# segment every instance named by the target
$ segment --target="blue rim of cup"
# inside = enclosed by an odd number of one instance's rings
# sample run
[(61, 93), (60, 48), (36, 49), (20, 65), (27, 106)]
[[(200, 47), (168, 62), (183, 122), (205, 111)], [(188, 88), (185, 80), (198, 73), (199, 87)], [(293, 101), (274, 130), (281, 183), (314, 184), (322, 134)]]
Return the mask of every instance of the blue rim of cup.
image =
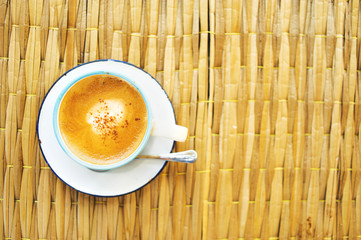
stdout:
[[(56, 100), (53, 115), (53, 125), (56, 138), (59, 144), (65, 153), (73, 160), (79, 164), (86, 167), (90, 169), (101, 171), (109, 170), (120, 167), (130, 162), (135, 159), (138, 154), (142, 151), (146, 144), (150, 136), (151, 131), (152, 127), (152, 113), (147, 98), (136, 83), (118, 72), (108, 71), (96, 71), (92, 72), (88, 72), (81, 76), (71, 80), (65, 88), (61, 92)], [(147, 129), (142, 141), (138, 147), (131, 155), (124, 159), (118, 162), (112, 164), (106, 165), (99, 165), (90, 163), (83, 160), (78, 157), (69, 150), (61, 135), (59, 127), (59, 108), (64, 96), (74, 84), (87, 77), (100, 74), (113, 75), (121, 78), (136, 88), (143, 98), (146, 105), (148, 118)], [(69, 71), (75, 70), (75, 68)]]

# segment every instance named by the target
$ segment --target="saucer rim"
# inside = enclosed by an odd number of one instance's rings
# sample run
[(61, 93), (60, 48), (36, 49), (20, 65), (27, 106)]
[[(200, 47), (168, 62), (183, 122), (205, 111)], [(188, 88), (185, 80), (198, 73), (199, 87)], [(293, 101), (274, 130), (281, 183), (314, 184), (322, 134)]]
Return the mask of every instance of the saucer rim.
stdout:
[[(173, 112), (174, 118), (176, 123), (175, 111), (172, 103), (168, 95), (160, 83), (150, 74), (143, 69), (132, 64), (128, 62), (123, 61), (114, 59), (100, 59), (91, 61), (77, 65), (67, 71), (60, 76), (58, 78), (52, 85), (45, 94), (39, 109), (37, 120), (36, 129), (36, 133), (39, 141), (38, 142), (39, 148), (45, 161), (50, 169), (64, 184), (81, 193), (96, 197), (101, 197), (105, 198), (118, 197), (130, 194), (135, 192), (141, 189), (153, 181), (161, 173), (168, 163), (169, 162), (165, 161), (162, 167), (155, 175), (155, 176), (138, 188), (132, 191), (126, 193), (114, 195), (100, 195), (88, 193), (78, 189), (72, 186), (61, 178), (53, 169), (45, 156), (41, 145), (41, 141), (39, 137), (39, 126), (40, 114), (42, 110), (45, 101), (48, 95), (56, 84), (60, 80), (67, 74), (71, 71), (81, 66), (92, 63), (99, 62), (113, 61), (129, 65), (138, 69), (150, 76), (160, 87), (163, 92), (164, 92), (167, 99), (170, 103)], [(175, 147), (175, 140), (170, 151), (171, 153)]]

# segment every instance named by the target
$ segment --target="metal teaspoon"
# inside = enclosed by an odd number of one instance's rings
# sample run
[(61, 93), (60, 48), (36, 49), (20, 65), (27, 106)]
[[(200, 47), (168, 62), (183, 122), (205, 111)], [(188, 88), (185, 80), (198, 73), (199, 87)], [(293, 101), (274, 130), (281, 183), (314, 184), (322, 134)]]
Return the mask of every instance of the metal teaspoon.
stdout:
[(186, 151), (178, 152), (174, 153), (170, 153), (157, 155), (138, 155), (137, 158), (140, 159), (156, 159), (175, 162), (191, 163), (195, 162), (197, 158), (197, 154), (196, 151), (192, 150), (188, 150)]

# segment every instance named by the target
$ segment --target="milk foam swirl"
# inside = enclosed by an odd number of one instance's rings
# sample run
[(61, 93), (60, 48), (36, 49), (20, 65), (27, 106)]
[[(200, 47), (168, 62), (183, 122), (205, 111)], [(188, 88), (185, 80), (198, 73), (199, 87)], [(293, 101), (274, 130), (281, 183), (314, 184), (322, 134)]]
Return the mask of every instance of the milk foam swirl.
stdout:
[(117, 137), (117, 133), (116, 129), (118, 126), (122, 126), (127, 127), (128, 121), (123, 117), (125, 116), (124, 111), (124, 106), (122, 102), (118, 100), (114, 99), (106, 99), (108, 100), (99, 99), (99, 102), (93, 106), (90, 110), (87, 115), (87, 122), (91, 125), (94, 132), (103, 136), (104, 137), (108, 136)]

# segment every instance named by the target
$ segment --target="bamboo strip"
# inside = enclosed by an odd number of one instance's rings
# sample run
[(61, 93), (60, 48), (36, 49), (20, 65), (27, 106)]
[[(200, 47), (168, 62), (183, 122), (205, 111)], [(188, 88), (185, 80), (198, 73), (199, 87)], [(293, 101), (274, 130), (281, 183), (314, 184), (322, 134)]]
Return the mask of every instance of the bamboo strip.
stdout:
[[(272, 77), (273, 73), (273, 62), (272, 39), (272, 34), (266, 34), (265, 46), (263, 56), (263, 92), (265, 101), (270, 101), (270, 95), (271, 85), (274, 85)], [(260, 159), (259, 168), (264, 168), (267, 160), (268, 151), (270, 139), (270, 102), (265, 102), (263, 106), (261, 122), (260, 145)], [(260, 237), (264, 211), (265, 206), (266, 202), (265, 193), (265, 180), (266, 180), (264, 171), (260, 171), (259, 174), (257, 184), (257, 190), (255, 198), (256, 199), (255, 210), (255, 215), (260, 217), (254, 219), (255, 224), (254, 229), (255, 230), (254, 235), (256, 237)], [(266, 3), (265, 10), (266, 20), (266, 32), (272, 32), (272, 28), (274, 15), (275, 2), (271, 1)]]
[[(12, 214), (8, 216), (3, 220), (8, 221), (5, 226), (9, 228), (5, 229), (5, 236), (9, 235), (15, 238), (20, 236), (20, 227), (18, 223), (20, 218), (19, 213), (19, 203), (14, 200), (19, 198), (20, 179), (13, 176), (19, 176), (21, 173), (20, 165), (21, 151), (21, 141), (20, 132), (16, 138), (16, 142), (14, 154), (12, 161), (13, 161), (13, 165), (7, 165), (7, 174), (9, 174), (8, 182), (5, 175), (4, 199), (4, 206), (5, 214)], [(6, 232), (8, 230), (8, 234)]]
[[(337, 231), (334, 228), (333, 220), (336, 219), (336, 201), (335, 203), (337, 188), (338, 188), (337, 181), (337, 172), (331, 171), (328, 178), (326, 194), (325, 198), (326, 202), (325, 207), (325, 214), (324, 219), (329, 221), (324, 221), (324, 236), (332, 237), (330, 236)], [(337, 168), (338, 164), (338, 157), (340, 146), (341, 136), (341, 121), (340, 117), (341, 111), (339, 104), (334, 104), (333, 108), (330, 141), (330, 168)], [(341, 46), (342, 44), (342, 39), (336, 38), (335, 58), (333, 68), (334, 68), (333, 97), (334, 101), (341, 101), (341, 87), (343, 83), (343, 60), (342, 58), (343, 50)], [(343, 23), (341, 20), (344, 15), (344, 6), (341, 0), (336, 7), (336, 15), (335, 19), (336, 25), (336, 35), (342, 31)]]
[[(312, 78), (314, 92), (313, 93), (313, 98), (315, 102), (313, 110), (312, 133), (312, 153), (311, 168), (318, 169), (320, 165), (320, 161), (322, 146), (322, 135), (324, 131), (323, 124), (323, 106), (317, 102), (324, 100), (324, 90), (326, 74), (325, 43), (325, 39), (316, 37), (314, 42), (313, 63), (313, 80)], [(317, 223), (319, 192), (320, 192), (319, 187), (319, 171), (311, 171), (311, 180), (308, 193), (307, 216), (307, 221), (308, 227), (306, 229), (308, 236), (314, 236), (315, 227)], [(327, 2), (320, 1), (315, 7), (314, 11), (315, 17), (315, 34), (318, 35), (325, 34), (326, 26), (324, 17), (328, 16), (323, 11), (327, 10)]]
[[(7, 104), (7, 108), (5, 122), (5, 158), (7, 166), (14, 166), (18, 162), (17, 159), (19, 151), (19, 145), (20, 139), (16, 139), (18, 135), (17, 130), (17, 115), (19, 107), (16, 103), (17, 99), (16, 93), (18, 89), (18, 85), (20, 73), (21, 43), (24, 42), (20, 39), (20, 35), (23, 34), (23, 29), (17, 28), (22, 22), (20, 18), (21, 12), (24, 11), (24, 6), (19, 2), (14, 2), (12, 7), (10, 10), (11, 17), (10, 18), (12, 23), (8, 54), (9, 57), (8, 62), (8, 69), (7, 84), (9, 93), (9, 99)], [(19, 197), (17, 193), (17, 186), (18, 178), (13, 177), (18, 172), (13, 168), (6, 168), (4, 184), (4, 200), (3, 204), (4, 212), (4, 237), (17, 237), (16, 224), (19, 216), (19, 206), (16, 208), (14, 200), (16, 196)]]
[[(147, 37), (149, 36), (145, 34), (148, 32), (147, 16), (146, 7), (147, 9), (146, 4), (142, 4), (141, 15), (140, 17), (141, 21), (140, 32), (141, 32), (143, 36), (147, 36)], [(145, 63), (146, 45), (147, 45), (146, 40), (146, 38), (142, 37), (144, 38), (140, 38), (140, 55), (142, 56), (140, 59), (140, 65), (144, 70)]]
[(84, 62), (84, 56), (85, 50), (84, 52), (85, 45), (85, 41), (87, 21), (87, 1), (83, 0), (79, 0), (78, 11), (77, 10), (76, 23), (76, 29), (77, 29), (76, 33), (77, 49), (78, 55), (77, 53), (78, 58), (78, 62)]
[[(239, 36), (235, 35), (227, 35), (224, 42), (223, 65), (223, 69), (224, 99), (236, 99), (240, 74), (240, 47)], [(231, 102), (224, 101), (222, 115), (220, 125), (220, 143), (219, 147), (220, 155), (220, 169), (228, 169), (233, 167), (233, 158), (235, 153), (237, 126), (237, 119), (235, 114), (233, 114), (236, 110), (236, 104)], [(217, 188), (215, 213), (216, 219), (216, 238), (223, 238), (227, 236), (231, 214), (231, 209), (223, 210), (224, 205), (230, 205), (232, 201), (232, 172), (226, 171), (221, 171), (218, 180)], [(231, 33), (235, 31), (239, 31), (240, 11), (243, 8), (241, 3), (235, 4), (228, 2), (223, 5), (225, 20), (225, 29), (226, 33)], [(235, 51), (230, 47), (235, 44)], [(226, 184), (227, 188), (222, 187)]]
[(124, 219), (123, 214), (123, 208), (120, 208), (119, 210), (119, 214), (118, 219), (119, 219), (117, 227), (117, 239), (125, 239), (124, 223), (123, 220)]
[(282, 2), (280, 7), (281, 25), (281, 39), (279, 57), (278, 87), (279, 100), (276, 124), (275, 154), (274, 174), (272, 183), (270, 209), (269, 219), (270, 223), (270, 236), (273, 237), (278, 235), (278, 231), (280, 224), (280, 220), (282, 208), (282, 203), (281, 203), (283, 191), (282, 186), (283, 171), (285, 152), (287, 140), (287, 133), (288, 119), (287, 103), (282, 100), (289, 98), (288, 97), (289, 71), (289, 38), (287, 33), (289, 32), (289, 19), (290, 15), (289, 7), (290, 9), (289, 3)]
[(139, 224), (142, 226), (140, 230), (140, 234), (141, 238), (148, 239), (150, 238), (151, 217), (151, 186), (147, 185), (141, 191), (141, 193), (139, 203)]
[[(158, 193), (159, 180), (157, 177), (151, 184), (150, 182), (151, 188), (152, 197), (151, 206), (151, 222), (155, 222), (156, 223), (158, 222), (157, 218), (158, 214), (158, 197), (157, 193)], [(149, 238), (152, 239), (156, 239), (157, 232), (157, 228), (156, 224), (151, 224), (150, 227)]]
[(90, 213), (92, 209), (90, 201), (90, 197), (88, 195), (80, 194), (79, 192), (78, 197), (78, 238), (84, 238), (89, 239), (90, 237), (90, 223), (91, 225)]
[[(202, 198), (202, 205), (203, 203), (202, 210), (203, 214), (202, 227), (202, 232), (206, 232), (207, 222), (208, 222), (207, 215), (207, 209), (208, 205), (207, 203), (208, 197), (210, 190), (210, 182), (211, 184), (210, 173), (207, 172), (210, 171), (212, 163), (212, 154), (211, 149), (213, 137), (212, 135), (213, 115), (213, 106), (214, 98), (213, 98), (215, 90), (214, 81), (211, 80), (209, 84), (208, 90), (209, 94), (209, 101), (206, 120), (207, 122), (205, 131), (204, 131), (206, 136), (206, 140), (202, 140), (206, 142), (206, 161), (204, 165), (204, 168), (206, 172), (203, 177), (205, 189)], [(207, 7), (206, 5), (203, 7)], [(212, 65), (214, 64), (209, 64)], [(193, 146), (192, 144), (191, 147)]]
[(112, 29), (113, 19), (113, 11), (108, 11), (112, 9), (111, 7), (112, 1), (106, 1), (102, 0), (100, 1), (99, 12), (99, 47), (98, 45), (99, 53), (99, 58), (102, 59), (107, 59), (108, 44), (108, 42), (112, 42), (110, 38), (109, 36), (108, 38), (108, 32), (110, 32), (112, 37), (113, 33)]
[(37, 224), (36, 219), (36, 205), (33, 205), (32, 218), (30, 230), (31, 231), (30, 234), (30, 239), (36, 239), (38, 237), (37, 234), (36, 228)]
[(95, 200), (95, 204), (93, 220), (92, 225), (91, 239), (107, 239), (107, 222), (106, 201), (103, 200), (105, 199), (100, 198), (96, 198)]
[(124, 9), (125, 9), (123, 17), (123, 37), (122, 41), (123, 43), (124, 57), (124, 61), (127, 61), (128, 59), (129, 47), (129, 43), (130, 39), (129, 35), (131, 31), (130, 14), (130, 1), (127, 1), (126, 0)]
[(19, 38), (20, 48), (20, 53), (21, 59), (25, 58), (26, 47), (29, 31), (28, 24), (29, 26), (29, 2), (27, 1), (19, 1), (18, 4), (21, 5), (18, 13), (16, 13), (20, 15), (12, 15), (11, 20), (14, 20), (13, 17), (17, 16), (17, 19), (19, 27), (19, 32), (20, 40)]
[(50, 209), (49, 220), (47, 232), (47, 238), (50, 238), (52, 236), (56, 236), (56, 231), (55, 214), (55, 209), (52, 205)]
[[(13, 176), (18, 176), (22, 174), (21, 161), (22, 154), (21, 143), (22, 145), (21, 138), (21, 132), (18, 132), (17, 134), (17, 138), (16, 143), (14, 156), (13, 163), (13, 171), (10, 171), (15, 175)], [(20, 178), (14, 177), (14, 185), (13, 183), (14, 191), (14, 195), (15, 199), (19, 199), (20, 197), (20, 188), (21, 182)]]
[(38, 145), (39, 143), (37, 139), (36, 143), (37, 143), (36, 149), (34, 152), (35, 157), (33, 162), (35, 171), (34, 175), (33, 182), (35, 186), (34, 187), (34, 199), (37, 199), (39, 188), (38, 190), (40, 176), (41, 162), (42, 161), (43, 161), (42, 157), (41, 152)]
[(283, 173), (283, 192), (282, 209), (279, 236), (281, 236), (285, 238), (289, 238), (290, 236), (290, 220), (289, 222), (290, 216), (290, 200), (291, 196), (293, 179), (292, 180), (294, 169), (292, 166), (293, 164), (293, 159), (292, 136), (288, 135), (287, 137), (288, 139), (286, 147), (285, 158), (284, 168)]
[[(45, 16), (49, 15), (49, 33), (47, 41), (44, 68), (44, 86), (46, 91), (49, 89), (58, 76), (59, 72), (60, 44), (61, 43), (59, 32), (61, 13), (63, 6), (61, 2), (54, 1), (49, 3), (49, 6), (44, 5)], [(38, 191), (37, 200), (38, 198), (38, 218), (39, 238), (47, 238), (48, 235), (54, 233), (56, 236), (56, 228), (54, 207), (51, 207), (51, 195), (55, 188), (51, 186), (55, 179), (48, 170), (40, 170), (39, 188), (42, 191)]]
[(78, 29), (76, 27), (76, 14), (79, 6), (77, 5), (77, 1), (70, 1), (68, 4), (68, 25), (66, 43), (65, 49), (64, 58), (65, 69), (66, 71), (77, 65), (78, 60), (77, 41), (77, 33)]
[(107, 214), (108, 220), (107, 218), (108, 223), (107, 230), (108, 231), (107, 235), (109, 239), (116, 239), (117, 229), (116, 227), (118, 223), (118, 221), (120, 221), (118, 217), (119, 215), (118, 210), (119, 212), (119, 199), (117, 198), (111, 198), (107, 199)]
[(142, 1), (138, 0), (131, 0), (130, 3), (130, 12), (131, 26), (130, 41), (129, 48), (128, 61), (132, 63), (137, 66), (140, 66), (141, 43), (140, 38), (141, 40), (141, 35), (140, 31), (142, 12)]
[[(157, 66), (157, 44), (159, 35), (158, 34), (158, 24), (152, 24), (154, 23), (158, 23), (159, 9), (159, 0), (154, 0), (152, 1), (148, 1), (146, 5), (146, 9), (148, 28), (148, 39), (145, 39), (146, 44), (147, 43), (145, 56), (145, 60), (144, 69), (153, 76), (157, 75), (156, 74)], [(156, 59), (153, 58), (156, 57)]]
[[(34, 161), (33, 161), (35, 145), (35, 129), (38, 107), (38, 98), (33, 95), (37, 93), (40, 67), (41, 42), (40, 35), (40, 28), (30, 28), (29, 38), (26, 50), (25, 59), (25, 70), (26, 84), (24, 88), (26, 87), (26, 92), (25, 107), (22, 127), (23, 159), (24, 166), (33, 166)], [(33, 215), (33, 203), (34, 191), (33, 186), (35, 174), (35, 170), (31, 168), (23, 169), (23, 174), (21, 186), (20, 199), (20, 211), (21, 217), (19, 218), (23, 221), (21, 225), (22, 229), (22, 237), (29, 237)], [(41, 1), (31, 1), (29, 4), (30, 26), (40, 26), (40, 19), (43, 5)]]
[[(361, 197), (360, 199), (361, 189), (361, 185), (358, 180), (357, 189), (355, 189), (355, 202), (356, 208), (354, 212), (355, 212), (356, 219), (355, 223), (356, 227), (355, 226), (355, 231), (358, 237), (359, 236), (360, 236), (361, 231), (361, 227), (359, 217), (361, 216), (360, 205), (361, 201), (360, 203)], [(358, 160), (358, 164), (355, 166), (359, 166), (360, 162), (360, 154), (358, 153), (357, 155), (357, 150), (356, 152), (357, 157), (356, 159)], [(358, 139), (358, 147), (360, 143), (360, 139)], [(357, 174), (358, 178), (360, 176), (359, 173)]]
[(126, 195), (124, 198), (124, 208), (123, 206), (124, 213), (124, 217), (125, 231), (127, 238), (128, 238), (132, 239), (134, 236), (136, 217), (136, 197), (134, 193), (132, 194)]
[(113, 3), (113, 7), (114, 11), (118, 13), (118, 14), (113, 15), (113, 29), (114, 27), (113, 38), (112, 47), (111, 58), (114, 59), (122, 60), (123, 58), (123, 48), (122, 37), (124, 33), (122, 30), (123, 18), (123, 14), (122, 10), (124, 11), (125, 7), (124, 6), (124, 1), (120, 1), (114, 0)]
[[(215, 237), (214, 226), (215, 225), (214, 218), (214, 206), (210, 207), (208, 203), (210, 196), (214, 196), (213, 197), (212, 201), (214, 201), (217, 180), (211, 174), (211, 170), (215, 163), (219, 163), (217, 158), (214, 158), (220, 145), (213, 149), (215, 140), (219, 144), (218, 138), (215, 138), (212, 134), (214, 127), (214, 100), (217, 94), (216, 81), (217, 77), (215, 68), (216, 62), (216, 51), (215, 36), (210, 34), (209, 51), (209, 69), (210, 67), (209, 76), (209, 100), (210, 104), (208, 106), (208, 126), (207, 147), (208, 151), (206, 161), (206, 171), (202, 174), (207, 174), (206, 179), (208, 187), (208, 192), (203, 203), (203, 223), (202, 232), (205, 238), (211, 239)], [(216, 24), (216, 1), (209, 1), (209, 27), (210, 31), (215, 32)], [(219, 73), (218, 78), (220, 82), (222, 80)], [(213, 231), (209, 231), (209, 229), (213, 229)]]
[(105, 2), (107, 3), (105, 8), (104, 9), (104, 14), (106, 19), (105, 22), (105, 34), (106, 38), (105, 41), (106, 45), (105, 50), (105, 58), (111, 58), (112, 47), (113, 37), (114, 28), (113, 23), (113, 1), (110, 2), (106, 1)]
[(177, 3), (176, 20), (175, 18), (174, 40), (175, 58), (175, 69), (179, 69), (180, 61), (179, 62), (180, 59), (182, 35), (183, 30), (181, 26), (182, 26), (182, 3), (183, 2), (179, 1)]
[(25, 94), (25, 66), (24, 61), (21, 61), (20, 64), (19, 77), (16, 92), (15, 91), (16, 97), (15, 103), (16, 107), (17, 123), (18, 128), (21, 128), (23, 121), (24, 110)]
[[(70, 227), (71, 219), (72, 201), (71, 191), (70, 187), (65, 185), (65, 190), (63, 207), (65, 215), (64, 218), (64, 234), (63, 232), (64, 237), (66, 237)], [(57, 232), (61, 233), (62, 232), (57, 230)], [(63, 184), (62, 182), (61, 184)], [(59, 222), (58, 220), (57, 222)]]
[(76, 207), (72, 206), (71, 205), (70, 220), (69, 225), (69, 229), (68, 229), (66, 237), (69, 238), (76, 238), (77, 236), (77, 230), (75, 226), (76, 224)]
[[(7, 61), (5, 60), (0, 60), (0, 66), (1, 88), (0, 109), (0, 128), (1, 126), (0, 135), (0, 160), (1, 158), (0, 165), (0, 196), (3, 197), (4, 189), (4, 179), (6, 168), (5, 169), (6, 164), (5, 155), (5, 129), (6, 111), (8, 100), (7, 79)], [(0, 235), (0, 236), (4, 236), (2, 235), (4, 234)]]
[[(41, 32), (41, 41), (43, 47), (47, 42), (48, 40), (49, 28), (49, 1), (44, 1), (43, 4), (43, 10), (41, 14), (41, 22), (40, 26)], [(44, 60), (45, 60), (46, 52), (46, 48), (44, 47), (42, 48), (41, 49), (41, 59)]]
[[(351, 165), (354, 153), (353, 149), (355, 137), (353, 136), (355, 132), (354, 121), (354, 105), (349, 104), (348, 107), (349, 108), (346, 121), (344, 141), (345, 141), (345, 160), (341, 166), (346, 168), (344, 179), (345, 180), (343, 188), (342, 199), (342, 213), (343, 235), (350, 235), (351, 231), (350, 226), (352, 203), (351, 204), (352, 196), (352, 182), (351, 178), (353, 174), (349, 169), (353, 166)], [(355, 98), (356, 82), (356, 72), (357, 68), (356, 61), (356, 43), (357, 39), (350, 39), (350, 49), (347, 69), (348, 87), (348, 98), (349, 102), (353, 102)], [(348, 19), (350, 23), (348, 25), (346, 20), (346, 27), (351, 25), (351, 29), (350, 29), (352, 37), (355, 37), (356, 29), (356, 21), (357, 17), (349, 17)], [(358, 15), (358, 3), (353, 3), (353, 7), (351, 11), (355, 13), (348, 15), (349, 16)]]
[[(4, 169), (6, 161), (5, 160), (4, 147), (5, 149), (5, 127), (4, 129), (6, 112), (7, 100), (6, 93), (7, 91), (6, 86), (7, 88), (6, 79), (6, 70), (7, 62), (4, 61), (6, 60), (0, 60), (0, 70), (1, 88), (0, 109), (0, 127), (1, 125), (2, 129), (0, 132), (0, 195), (2, 199), (4, 199), (3, 197), (4, 189), (5, 169)], [(4, 216), (3, 201), (1, 201), (0, 204), (0, 216)], [(2, 227), (0, 230), (0, 236), (4, 237), (4, 228)], [(4, 226), (4, 218), (0, 218), (0, 226)]]
[(44, 77), (45, 83), (45, 90), (47, 91), (55, 81), (59, 74), (59, 52), (58, 37), (59, 37), (57, 29), (49, 29), (49, 34), (45, 59), (45, 64), (44, 69), (45, 73)]
[(11, 35), (9, 51), (8, 74), (7, 78), (8, 82), (8, 90), (10, 94), (7, 107), (5, 125), (5, 152), (7, 161), (10, 165), (11, 161), (11, 158), (13, 155), (16, 139), (17, 126), (16, 111), (17, 110), (14, 106), (16, 101), (16, 93), (19, 76), (20, 64), (20, 52), (18, 47), (19, 45), (18, 41), (19, 31), (17, 28), (14, 28)]
[[(50, 191), (49, 208), (50, 210), (48, 222), (44, 223), (48, 226), (46, 230), (48, 236), (57, 236), (64, 237), (67, 228), (67, 224), (70, 216), (70, 200), (69, 189), (66, 189), (63, 184), (59, 179), (55, 184), (55, 186), (51, 186), (50, 189), (53, 187), (57, 190), (57, 196), (52, 199), (52, 191)], [(38, 196), (39, 200), (35, 201), (38, 206), (45, 205), (47, 201), (43, 199)], [(49, 175), (50, 183), (54, 175)]]
[(12, 224), (12, 230), (11, 234), (12, 238), (17, 239), (21, 238), (20, 228), (19, 224), (18, 224), (20, 220), (19, 215), (19, 203), (16, 203), (15, 206), (14, 214), (14, 218)]
[(9, 170), (5, 172), (4, 185), (4, 195), (2, 203), (3, 207), (4, 225), (4, 234), (5, 238), (10, 236), (10, 225), (13, 219), (14, 203), (14, 190), (12, 186), (13, 184), (13, 177)]
[(85, 37), (84, 58), (84, 62), (87, 62), (92, 61), (97, 59), (99, 55), (98, 48), (98, 35), (99, 7), (99, 0), (93, 0), (87, 2), (87, 22), (85, 32)]
[(159, 210), (158, 211), (158, 236), (156, 236), (160, 239), (165, 239), (166, 228), (166, 224), (168, 221), (170, 208), (169, 210), (169, 201), (170, 203), (169, 196), (169, 187), (167, 177), (167, 175), (161, 175), (160, 178), (159, 202), (158, 205)]
[(32, 169), (24, 169), (23, 172), (22, 180), (21, 184), (20, 201), (20, 215), (22, 235), (24, 237), (30, 237), (31, 226), (33, 215), (32, 210), (33, 212), (33, 190), (33, 184), (34, 182), (32, 180), (34, 176), (33, 172), (34, 173)]
[(49, 185), (50, 172), (42, 170), (40, 174), (39, 186), (40, 186), (42, 190), (38, 191), (37, 200), (38, 198), (37, 209), (37, 218), (38, 224), (39, 238), (46, 238), (47, 236), (48, 224), (50, 216), (50, 211), (51, 199)]
[(164, 59), (165, 43), (166, 37), (165, 39), (166, 31), (166, 1), (160, 1), (159, 3), (159, 7), (158, 26), (158, 33), (157, 56), (159, 56), (156, 60), (157, 71), (161, 71), (163, 74), (164, 70)]
[(55, 203), (56, 201), (55, 210), (56, 232), (57, 239), (58, 238), (64, 238), (65, 226), (64, 222), (66, 214), (65, 209), (65, 187), (63, 183), (62, 183), (60, 179), (57, 179), (56, 184), (56, 194)]
[(184, 233), (183, 238), (191, 238), (191, 229), (192, 231), (191, 223), (192, 225), (191, 220), (191, 209), (192, 211), (191, 207), (186, 207), (185, 219), (184, 226)]
[[(246, 237), (246, 229), (247, 219), (249, 215), (249, 201), (251, 198), (250, 192), (252, 183), (250, 171), (246, 170), (251, 168), (252, 160), (254, 152), (254, 144), (255, 138), (254, 134), (257, 128), (256, 117), (255, 102), (251, 100), (256, 99), (256, 86), (258, 79), (257, 65), (258, 49), (256, 38), (257, 38), (256, 34), (257, 30), (255, 25), (258, 14), (259, 1), (254, 1), (245, 3), (245, 9), (243, 12), (243, 20), (247, 19), (247, 27), (245, 26), (243, 30), (245, 32), (249, 32), (243, 37), (247, 39), (248, 49), (243, 54), (247, 68), (246, 71), (242, 70), (246, 74), (242, 74), (241, 77), (246, 77), (246, 81), (243, 80), (239, 81), (239, 86), (243, 85), (245, 89), (238, 92), (238, 100), (242, 99), (244, 103), (242, 113), (237, 120), (239, 123), (240, 128), (238, 132), (242, 130), (248, 134), (244, 136), (240, 136), (242, 140), (240, 147), (244, 149), (241, 156), (244, 162), (241, 169), (242, 173), (241, 182), (238, 199), (239, 203), (238, 207), (239, 217), (239, 237)], [(241, 24), (240, 22), (238, 23), (232, 23), (234, 29), (230, 29), (232, 33), (236, 32)], [(242, 6), (239, 6), (239, 18), (241, 19)], [(243, 106), (240, 101), (238, 104), (238, 109)], [(229, 94), (225, 93), (225, 98), (228, 98)], [(231, 38), (237, 38), (237, 36), (231, 36)], [(241, 66), (241, 60), (237, 63)], [(227, 24), (225, 27), (227, 35)], [(226, 37), (226, 42), (227, 40), (228, 34)], [(237, 198), (233, 198), (235, 201)]]
[(358, 235), (356, 233), (356, 227), (354, 223), (356, 222), (356, 216), (355, 212), (356, 206), (355, 202), (353, 202), (351, 207), (352, 209), (351, 217), (350, 222), (354, 224), (350, 225), (350, 230), (349, 237), (352, 238), (357, 238)]
[(59, 29), (59, 48), (60, 62), (64, 62), (64, 58), (66, 43), (67, 34), (68, 14), (68, 8), (69, 10), (68, 4), (69, 6), (68, 2), (62, 2), (64, 3), (59, 3), (59, 6), (61, 6), (61, 9), (58, 27)]
[(9, 12), (9, 2), (5, 0), (3, 0), (0, 5), (0, 22), (2, 23), (0, 27), (0, 32), (2, 33), (0, 37), (0, 47), (1, 45), (0, 56), (2, 57), (6, 57), (8, 53), (8, 47), (9, 41), (8, 43), (9, 33), (9, 28), (7, 23), (6, 25), (6, 21), (8, 24)]
[(165, 36), (166, 40), (165, 50), (164, 55), (164, 82), (163, 86), (165, 90), (168, 94), (171, 100), (173, 96), (174, 81), (175, 75), (175, 25), (177, 13), (177, 1), (172, 0), (167, 2), (166, 9), (166, 31), (167, 35)]
[[(157, 232), (156, 228), (157, 230), (156, 224), (151, 224), (150, 227), (149, 235), (149, 239), (156, 239)], [(151, 218), (150, 216), (151, 222), (158, 222), (157, 219), (157, 213), (158, 209), (159, 208), (155, 207), (150, 210), (152, 210), (151, 213)], [(153, 184), (151, 187), (152, 191), (153, 189)], [(154, 201), (151, 202), (154, 203)]]

